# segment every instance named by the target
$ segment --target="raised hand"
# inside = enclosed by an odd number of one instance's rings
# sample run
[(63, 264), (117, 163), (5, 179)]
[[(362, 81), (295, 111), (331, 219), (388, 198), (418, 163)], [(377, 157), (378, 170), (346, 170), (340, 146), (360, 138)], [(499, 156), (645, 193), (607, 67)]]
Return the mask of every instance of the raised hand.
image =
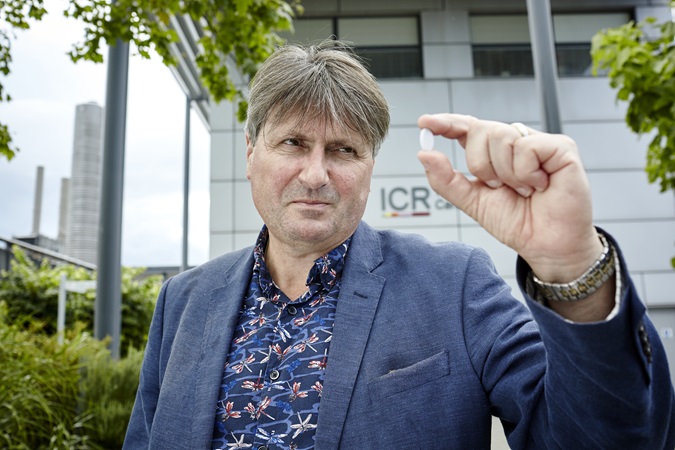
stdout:
[(419, 117), (418, 125), (446, 138), (456, 139), (465, 150), (467, 165), (474, 178), (470, 179), (454, 169), (445, 154), (435, 151), (421, 151), (418, 156), (424, 167), (431, 187), (440, 195), (470, 216), (496, 238), (513, 249), (527, 261), (540, 279), (549, 282), (562, 283), (570, 281), (582, 274), (595, 260), (603, 249), (592, 222), (591, 191), (575, 142), (567, 136), (543, 133), (521, 126), (481, 120), (470, 116), (455, 114), (438, 114)]

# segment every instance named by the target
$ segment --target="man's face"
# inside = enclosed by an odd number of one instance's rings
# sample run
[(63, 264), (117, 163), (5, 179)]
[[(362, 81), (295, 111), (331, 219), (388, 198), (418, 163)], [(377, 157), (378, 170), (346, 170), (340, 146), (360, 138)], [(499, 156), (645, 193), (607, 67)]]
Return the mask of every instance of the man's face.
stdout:
[(253, 147), (247, 135), (247, 177), (250, 181), (254, 203), (270, 233), (270, 245), (282, 244), (290, 246), (299, 252), (322, 254), (336, 247), (354, 232), (364, 212), (370, 188), (370, 182), (374, 163), (372, 148), (355, 131), (317, 121), (298, 121), (295, 116), (272, 124), (271, 118), (264, 127)]

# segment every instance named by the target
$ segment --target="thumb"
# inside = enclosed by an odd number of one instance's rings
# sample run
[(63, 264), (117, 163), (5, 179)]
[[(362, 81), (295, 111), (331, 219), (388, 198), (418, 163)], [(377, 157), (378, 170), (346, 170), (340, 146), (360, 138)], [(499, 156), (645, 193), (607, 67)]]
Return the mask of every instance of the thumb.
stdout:
[(417, 156), (423, 166), (430, 185), (434, 191), (455, 206), (467, 213), (467, 208), (470, 204), (474, 186), (461, 172), (455, 170), (446, 155), (438, 151), (420, 151)]

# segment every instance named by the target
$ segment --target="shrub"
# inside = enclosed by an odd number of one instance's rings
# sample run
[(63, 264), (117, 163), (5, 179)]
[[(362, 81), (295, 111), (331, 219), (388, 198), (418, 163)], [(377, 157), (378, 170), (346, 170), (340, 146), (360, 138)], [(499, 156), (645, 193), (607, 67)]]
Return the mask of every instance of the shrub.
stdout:
[(108, 353), (101, 353), (87, 362), (84, 368), (81, 381), (81, 388), (84, 396), (85, 410), (93, 419), (87, 423), (87, 434), (96, 444), (108, 449), (121, 448), (135, 398), (143, 355), (142, 351), (130, 347), (126, 357), (118, 361), (113, 360)]
[(111, 359), (105, 343), (94, 339), (80, 323), (68, 330), (62, 345), (58, 345), (56, 336), (43, 333), (42, 325), (34, 321), (25, 320), (20, 324), (8, 325), (7, 306), (0, 301), (0, 449), (67, 449), (78, 450), (112, 448), (121, 448), (138, 384), (142, 353), (132, 348), (128, 350), (127, 357), (117, 361)]
[[(0, 301), (7, 303), (8, 313), (8, 320), (13, 321), (37, 320), (43, 323), (42, 331), (53, 335), (56, 331), (56, 323), (59, 285), (62, 273), (70, 280), (95, 280), (95, 273), (69, 265), (51, 267), (45, 259), (40, 265), (35, 264), (19, 247), (13, 247), (14, 259), (11, 263), (11, 270), (0, 272)], [(144, 272), (145, 268), (122, 268), (122, 315), (120, 348), (125, 352), (128, 347), (143, 348), (147, 339), (147, 333), (153, 313), (155, 301), (161, 286), (161, 277), (157, 276), (139, 280), (138, 276)], [(84, 293), (68, 293), (66, 312), (66, 325), (81, 321), (88, 330), (92, 330), (95, 296), (94, 290)]]
[(28, 329), (15, 325), (7, 325), (6, 320), (7, 307), (0, 302), (0, 447), (17, 449), (58, 448), (68, 448), (81, 449), (88, 448), (86, 436), (74, 441), (73, 436), (81, 426), (82, 416), (78, 416), (79, 389), (78, 385), (80, 361), (106, 348), (79, 329), (71, 330), (63, 345), (58, 345), (55, 337), (43, 333), (39, 324), (33, 322)]

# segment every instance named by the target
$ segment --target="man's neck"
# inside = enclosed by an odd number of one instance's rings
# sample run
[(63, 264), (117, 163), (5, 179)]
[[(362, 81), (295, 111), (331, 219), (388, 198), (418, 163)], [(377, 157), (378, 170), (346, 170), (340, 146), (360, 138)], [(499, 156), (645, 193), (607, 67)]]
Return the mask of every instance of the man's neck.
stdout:
[(279, 288), (289, 299), (295, 300), (308, 290), (306, 284), (308, 275), (316, 260), (328, 251), (303, 253), (297, 252), (297, 249), (287, 249), (277, 241), (269, 240), (265, 254), (265, 263), (270, 274), (274, 282)]

